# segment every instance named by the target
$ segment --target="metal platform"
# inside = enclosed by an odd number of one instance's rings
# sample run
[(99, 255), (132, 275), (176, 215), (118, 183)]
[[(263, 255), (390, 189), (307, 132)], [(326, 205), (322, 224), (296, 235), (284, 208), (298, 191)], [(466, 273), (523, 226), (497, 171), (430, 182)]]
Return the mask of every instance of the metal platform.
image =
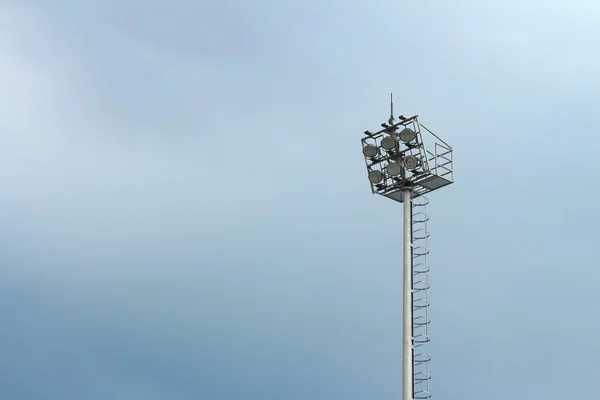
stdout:
[[(395, 122), (392, 118), (386, 123), (382, 124), (382, 129), (374, 133), (366, 131), (365, 137), (361, 138), (363, 149), (367, 146), (373, 146), (379, 150), (375, 156), (365, 158), (368, 173), (375, 171), (380, 171), (383, 177), (382, 181), (378, 183), (370, 182), (372, 192), (402, 203), (402, 190), (408, 187), (412, 189), (412, 198), (418, 197), (448, 185), (454, 183), (453, 156), (453, 148), (420, 123), (418, 115), (410, 118), (399, 117), (399, 122)], [(407, 128), (416, 133), (416, 139), (401, 149), (383, 150), (382, 141), (387, 137), (397, 139), (398, 133)], [(408, 156), (412, 156), (419, 160), (418, 167), (411, 170), (404, 169), (401, 176), (392, 176), (388, 170), (388, 166), (396, 162), (400, 159)]]

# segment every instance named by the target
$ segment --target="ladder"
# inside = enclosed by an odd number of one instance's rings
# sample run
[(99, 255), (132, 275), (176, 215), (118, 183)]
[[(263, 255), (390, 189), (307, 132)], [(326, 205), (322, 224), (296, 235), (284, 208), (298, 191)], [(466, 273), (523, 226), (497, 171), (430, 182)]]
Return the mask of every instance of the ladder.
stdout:
[(429, 233), (427, 229), (427, 223), (429, 219), (427, 212), (428, 198), (421, 196), (412, 200), (412, 264), (413, 322), (413, 399), (431, 399), (430, 386), (430, 365), (431, 357), (426, 351), (426, 344), (430, 341), (429, 330), (429, 281), (428, 277), (429, 269), (428, 256), (429, 252), (428, 245)]

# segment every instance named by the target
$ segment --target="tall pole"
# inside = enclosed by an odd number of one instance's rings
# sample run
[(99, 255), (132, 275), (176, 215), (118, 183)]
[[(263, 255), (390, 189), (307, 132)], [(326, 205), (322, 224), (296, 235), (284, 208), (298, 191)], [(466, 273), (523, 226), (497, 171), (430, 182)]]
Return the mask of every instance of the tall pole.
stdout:
[[(376, 132), (364, 131), (365, 136), (361, 140), (362, 150), (372, 193), (403, 203), (403, 258), (402, 281), (402, 400), (430, 399), (429, 383), (430, 375), (430, 357), (421, 346), (425, 345), (430, 339), (428, 334), (429, 316), (427, 246), (427, 217), (425, 207), (428, 201), (424, 198), (413, 205), (412, 198), (422, 196), (454, 182), (453, 149), (437, 135), (420, 123), (418, 115), (408, 118), (400, 115), (398, 123), (394, 120), (393, 100), (390, 95), (390, 118)], [(425, 142), (430, 142), (427, 146), (433, 146), (434, 151), (427, 150)], [(413, 206), (422, 210), (413, 212)]]
[(402, 370), (403, 377), (402, 392), (402, 400), (413, 400), (413, 395), (414, 391), (413, 384), (413, 315), (412, 280), (412, 210), (411, 189), (406, 187), (403, 191), (403, 205), (404, 209), (403, 228), (403, 338), (402, 355), (403, 359)]

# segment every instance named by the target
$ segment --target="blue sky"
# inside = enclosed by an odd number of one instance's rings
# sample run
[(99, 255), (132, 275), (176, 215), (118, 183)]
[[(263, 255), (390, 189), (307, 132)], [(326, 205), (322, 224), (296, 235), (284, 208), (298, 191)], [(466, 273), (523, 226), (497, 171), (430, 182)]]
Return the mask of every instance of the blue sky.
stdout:
[(259, 400), (400, 399), (401, 338), (401, 205), (370, 194), (359, 143), (363, 130), (375, 128), (388, 117), (388, 96), (393, 90), (397, 113), (415, 115), (455, 147), (456, 183), (430, 196), (433, 395), (443, 399), (580, 398), (589, 395), (600, 374), (598, 259), (595, 249), (600, 213), (595, 204), (600, 166), (597, 112), (600, 94), (600, 6), (591, 1), (470, 1), (276, 2), (110, 1), (5, 1), (0, 3), (0, 185), (0, 399)]

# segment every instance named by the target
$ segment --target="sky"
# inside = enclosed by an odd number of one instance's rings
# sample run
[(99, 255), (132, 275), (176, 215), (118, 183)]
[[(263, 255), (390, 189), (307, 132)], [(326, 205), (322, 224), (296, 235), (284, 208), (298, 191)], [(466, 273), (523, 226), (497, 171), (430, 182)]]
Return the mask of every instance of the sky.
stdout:
[(600, 5), (593, 1), (318, 1), (292, 2), (260, 1), (2, 0), (0, 10), (0, 399), (259, 400), (401, 399), (401, 204), (370, 193), (360, 146), (361, 133), (388, 119), (390, 91), (398, 114), (419, 115), (422, 122), (454, 147), (456, 183), (430, 195), (430, 221), (432, 394), (436, 399), (556, 399), (592, 397), (600, 371), (599, 259), (595, 250), (600, 214), (596, 205), (600, 169), (597, 106), (600, 101)]

